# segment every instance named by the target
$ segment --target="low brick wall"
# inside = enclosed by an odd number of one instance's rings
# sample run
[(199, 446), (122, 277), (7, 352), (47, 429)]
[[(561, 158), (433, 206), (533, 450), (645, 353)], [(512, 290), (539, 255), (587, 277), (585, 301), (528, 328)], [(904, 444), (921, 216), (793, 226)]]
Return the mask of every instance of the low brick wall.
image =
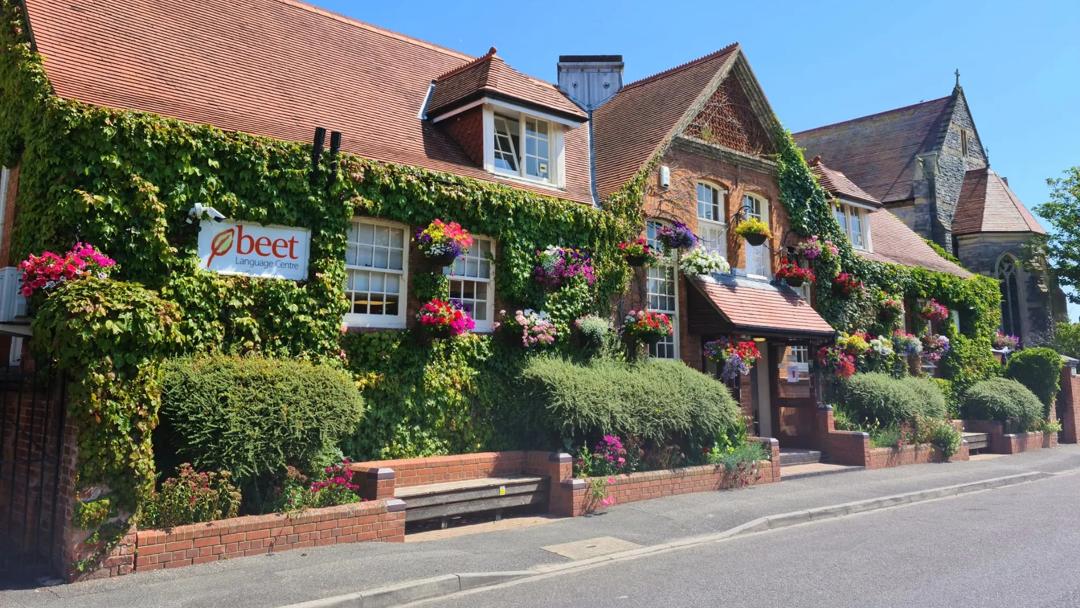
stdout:
[(309, 547), (370, 541), (404, 542), (405, 506), (401, 500), (379, 500), (303, 511), (297, 514), (275, 514), (248, 516), (181, 526), (166, 530), (132, 530), (95, 570), (83, 573), (73, 572), (69, 574), (69, 580), (83, 580), (116, 576), (165, 568), (172, 568)]
[(1037, 431), (1022, 433), (1005, 433), (1003, 422), (993, 421), (964, 420), (964, 428), (970, 432), (988, 433), (988, 443), (987, 450), (992, 453), (1001, 454), (1014, 454), (1041, 449), (1044, 447), (1044, 433)]
[[(613, 498), (616, 505), (680, 494), (721, 490), (737, 485), (721, 466), (705, 465), (668, 470), (639, 472), (613, 476), (613, 482), (607, 484), (608, 497)], [(580, 516), (586, 514), (595, 506), (591, 504), (589, 479), (572, 478), (564, 480), (561, 485), (564, 489), (563, 498), (552, 512), (564, 516)], [(779, 443), (774, 439), (759, 439), (767, 444), (772, 459), (759, 461), (757, 473), (748, 481), (747, 485), (756, 485), (780, 481), (780, 462)]]
[[(839, 431), (835, 429), (834, 414), (831, 409), (819, 409), (817, 415), (817, 428), (818, 446), (827, 456), (830, 463), (875, 469), (943, 461), (939, 451), (927, 444), (919, 445), (906, 445), (896, 448), (885, 447), (879, 448), (872, 447), (868, 433), (855, 431)], [(962, 442), (960, 449), (948, 461), (969, 461), (969, 450), (966, 442)]]

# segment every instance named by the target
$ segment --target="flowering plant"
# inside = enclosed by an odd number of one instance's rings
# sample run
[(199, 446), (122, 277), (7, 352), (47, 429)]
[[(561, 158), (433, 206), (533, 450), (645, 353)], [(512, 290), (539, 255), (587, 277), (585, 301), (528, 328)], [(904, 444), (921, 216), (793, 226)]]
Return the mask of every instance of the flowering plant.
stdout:
[(819, 349), (817, 356), (818, 363), (825, 369), (829, 371), (839, 378), (848, 378), (855, 374), (856, 368), (856, 357), (839, 346), (824, 346)]
[(739, 222), (733, 231), (736, 235), (747, 240), (752, 245), (759, 245), (772, 236), (771, 232), (767, 223), (760, 219), (754, 217), (750, 217)]
[(718, 253), (705, 250), (704, 248), (699, 247), (692, 250), (683, 256), (680, 261), (680, 266), (683, 272), (690, 275), (709, 275), (715, 273), (726, 273), (730, 271), (730, 266), (726, 259)]
[(115, 260), (103, 254), (91, 245), (79, 242), (63, 256), (50, 251), (45, 251), (39, 256), (31, 254), (27, 259), (19, 263), (18, 267), (22, 274), (21, 295), (28, 297), (41, 289), (49, 290), (65, 282), (92, 275), (102, 277), (107, 276), (116, 266)]
[(1017, 350), (1020, 345), (1020, 341), (1019, 337), (1013, 335), (1005, 334), (999, 330), (993, 338), (993, 347), (996, 349), (1007, 349), (1011, 351)]
[(660, 259), (660, 253), (650, 247), (644, 237), (640, 237), (633, 241), (626, 241), (618, 243), (618, 247), (624, 256), (628, 264), (635, 267), (656, 265)]
[(360, 501), (358, 485), (352, 482), (353, 472), (349, 467), (351, 463), (350, 459), (344, 458), (341, 463), (325, 467), (323, 479), (312, 482), (309, 488), (310, 496), (306, 505), (313, 507), (320, 507), (341, 505)]
[(423, 305), (417, 314), (417, 319), (421, 326), (435, 333), (453, 337), (475, 328), (475, 322), (457, 301), (445, 301), (436, 297)]
[(932, 322), (940, 322), (946, 320), (949, 316), (949, 309), (934, 299), (931, 299), (924, 304), (920, 310), (920, 315), (922, 318)]
[(862, 290), (864, 284), (853, 275), (847, 272), (841, 272), (833, 279), (833, 288), (835, 292), (840, 294), (845, 297), (849, 297)]
[(898, 329), (893, 332), (893, 341), (894, 349), (903, 355), (908, 357), (920, 354), (922, 351), (922, 343), (917, 336)]
[(706, 358), (718, 365), (723, 365), (721, 376), (724, 381), (733, 381), (740, 375), (748, 375), (751, 367), (757, 362), (761, 355), (757, 345), (752, 341), (737, 341), (724, 339), (706, 342), (703, 347)]
[(537, 252), (538, 262), (533, 274), (537, 281), (547, 288), (552, 289), (558, 289), (576, 277), (581, 277), (591, 286), (595, 280), (594, 270), (591, 258), (588, 254), (578, 249), (550, 245), (545, 250)]
[(817, 236), (813, 236), (808, 239), (799, 243), (795, 248), (797, 254), (809, 260), (815, 260), (824, 255), (829, 256), (835, 256), (839, 254), (839, 250), (837, 246), (829, 240), (822, 240)]
[(883, 336), (875, 336), (868, 341), (869, 352), (878, 357), (885, 358), (892, 356), (894, 353), (893, 341), (889, 337)]
[(863, 355), (870, 349), (870, 336), (864, 332), (854, 332), (850, 334), (842, 333), (836, 341), (836, 345), (843, 350), (856, 357)]
[(792, 262), (784, 259), (777, 270), (776, 275), (777, 279), (784, 279), (791, 287), (799, 287), (807, 282), (813, 283), (816, 279), (815, 273), (809, 268), (803, 268)]
[(888, 294), (882, 293), (879, 302), (879, 316), (887, 322), (891, 322), (899, 318), (904, 314), (904, 305), (902, 300)]
[(557, 334), (556, 327), (546, 312), (529, 309), (515, 311), (514, 316), (503, 323), (507, 330), (515, 333), (520, 336), (522, 347), (531, 348), (538, 346), (547, 346), (553, 344), (556, 340)]
[(439, 219), (435, 219), (426, 227), (416, 232), (415, 239), (419, 251), (426, 257), (448, 263), (467, 252), (474, 242), (470, 233), (455, 222), (446, 223)]
[(943, 335), (927, 334), (922, 337), (923, 351), (923, 355), (926, 360), (931, 363), (937, 363), (951, 350), (951, 344), (948, 338)]
[(664, 225), (658, 229), (656, 238), (667, 251), (676, 250), (685, 250), (693, 248), (697, 243), (697, 238), (687, 225), (681, 222), (676, 221), (669, 225)]
[(628, 338), (649, 343), (654, 343), (673, 334), (673, 325), (669, 317), (663, 313), (647, 311), (632, 311), (624, 317), (623, 335)]

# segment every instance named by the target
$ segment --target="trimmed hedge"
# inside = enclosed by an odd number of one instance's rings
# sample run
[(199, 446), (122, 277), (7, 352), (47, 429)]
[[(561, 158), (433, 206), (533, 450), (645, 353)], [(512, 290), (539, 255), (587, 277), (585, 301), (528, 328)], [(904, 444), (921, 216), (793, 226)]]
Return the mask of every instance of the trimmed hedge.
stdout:
[(963, 413), (965, 418), (971, 420), (992, 420), (1006, 423), (1006, 432), (1022, 432), (1033, 430), (1043, 416), (1043, 405), (1033, 393), (1021, 383), (1007, 378), (994, 378), (976, 383), (965, 393), (963, 403)]
[(543, 425), (549, 441), (573, 441), (608, 433), (628, 437), (635, 437), (660, 445), (680, 445), (691, 442), (706, 446), (722, 433), (727, 433), (743, 424), (739, 407), (724, 384), (677, 361), (650, 359), (635, 364), (604, 359), (581, 364), (554, 357), (536, 357), (528, 362), (522, 372), (522, 382), (529, 409), (543, 412)]
[(898, 381), (914, 392), (918, 399), (917, 414), (929, 418), (944, 419), (950, 416), (946, 398), (940, 385), (934, 379), (921, 377), (907, 376)]
[(914, 420), (921, 410), (919, 396), (908, 384), (881, 373), (860, 373), (849, 378), (841, 388), (841, 407), (849, 419), (859, 425), (871, 425), (878, 424), (884, 427)]
[(337, 455), (339, 441), (356, 430), (364, 411), (363, 402), (351, 376), (341, 370), (297, 360), (279, 360), (256, 357), (212, 356), (171, 360), (164, 367), (162, 387), (162, 427), (155, 442), (166, 456), (171, 451), (179, 458), (193, 463), (197, 469), (230, 471), (246, 496), (257, 503), (269, 498), (267, 491), (284, 475), (287, 466), (293, 466), (305, 473), (314, 473)]
[(1043, 405), (1043, 417), (1048, 417), (1050, 410), (1054, 406), (1060, 386), (1060, 376), (1063, 365), (1061, 357), (1054, 349), (1044, 347), (1022, 349), (1009, 357), (1005, 373), (1006, 377), (1020, 382), (1039, 398)]

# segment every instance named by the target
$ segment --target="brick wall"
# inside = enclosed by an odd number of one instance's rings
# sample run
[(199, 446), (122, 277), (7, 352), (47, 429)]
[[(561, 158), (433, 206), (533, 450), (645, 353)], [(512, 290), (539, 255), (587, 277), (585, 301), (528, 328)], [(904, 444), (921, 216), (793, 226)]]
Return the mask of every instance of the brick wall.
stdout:
[(1042, 432), (1038, 431), (1023, 433), (1005, 433), (1005, 425), (998, 421), (964, 420), (964, 427), (968, 432), (988, 433), (988, 444), (987, 448), (989, 452), (999, 454), (1013, 454), (1040, 449), (1043, 447), (1044, 440)]
[[(721, 466), (705, 465), (671, 470), (649, 471), (613, 476), (614, 481), (606, 484), (607, 495), (613, 498), (616, 505), (680, 494), (721, 490), (733, 487), (738, 484)], [(596, 507), (590, 495), (590, 480), (578, 478), (563, 480), (564, 500), (552, 514), (571, 516), (580, 516), (588, 513)], [(766, 443), (771, 455), (771, 460), (759, 462), (756, 474), (747, 481), (747, 485), (756, 485), (777, 482), (781, 480), (779, 446), (775, 439), (758, 439)]]
[(483, 116), (482, 108), (478, 106), (444, 121), (445, 128), (476, 165), (483, 166), (484, 159)]
[[(871, 448), (870, 437), (868, 433), (852, 431), (839, 431), (835, 429), (834, 416), (832, 409), (819, 409), (817, 413), (817, 428), (816, 447), (826, 454), (830, 463), (864, 467), (874, 469), (941, 461), (940, 452), (928, 444), (914, 445), (905, 445), (898, 448)], [(948, 461), (965, 461), (970, 458), (966, 441)]]
[(774, 152), (773, 146), (765, 129), (755, 114), (742, 85), (737, 78), (727, 78), (716, 90), (685, 131), (687, 135), (749, 154), (760, 155)]

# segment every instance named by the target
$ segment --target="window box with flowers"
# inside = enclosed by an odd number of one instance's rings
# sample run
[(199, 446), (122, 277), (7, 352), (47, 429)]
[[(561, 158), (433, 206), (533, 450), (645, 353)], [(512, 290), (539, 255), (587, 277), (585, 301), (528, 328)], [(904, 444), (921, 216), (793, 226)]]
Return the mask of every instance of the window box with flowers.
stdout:
[(116, 261), (98, 251), (94, 246), (84, 243), (78, 243), (62, 256), (51, 251), (45, 251), (40, 256), (31, 254), (27, 259), (19, 263), (18, 267), (22, 274), (20, 292), (24, 297), (31, 297), (39, 293), (46, 293), (66, 282), (89, 276), (104, 278), (116, 269)]
[(668, 225), (664, 225), (659, 228), (656, 233), (656, 239), (667, 252), (689, 250), (696, 246), (698, 241), (697, 237), (690, 229), (687, 225), (681, 222), (676, 221)]
[(646, 238), (640, 237), (633, 241), (628, 241), (620, 242), (618, 246), (628, 264), (633, 267), (653, 266), (659, 262), (661, 257), (660, 253), (649, 246)]
[(456, 302), (435, 298), (423, 305), (417, 314), (417, 320), (421, 327), (433, 337), (440, 338), (448, 338), (457, 336), (474, 329), (475, 323), (468, 313)]
[(447, 223), (440, 219), (435, 219), (426, 227), (417, 231), (415, 237), (417, 248), (424, 257), (430, 260), (437, 266), (445, 266), (451, 264), (458, 257), (467, 252), (473, 243), (471, 234), (455, 222)]
[(550, 245), (545, 250), (537, 252), (538, 263), (534, 269), (533, 277), (545, 288), (553, 291), (558, 289), (578, 278), (582, 279), (591, 286), (595, 281), (594, 269), (590, 255), (579, 249)]
[(767, 223), (760, 219), (754, 217), (750, 217), (739, 222), (733, 232), (738, 236), (744, 239), (752, 246), (761, 246), (772, 234)]
[(624, 317), (623, 336), (629, 341), (651, 345), (673, 334), (673, 325), (667, 314), (649, 311), (632, 311)]
[(717, 273), (726, 273), (730, 272), (730, 266), (726, 259), (720, 254), (716, 252), (708, 251), (701, 246), (690, 251), (681, 257), (680, 262), (680, 267), (682, 271), (688, 275), (695, 276), (705, 276)]
[(806, 283), (813, 283), (816, 279), (815, 273), (809, 268), (802, 267), (791, 261), (785, 260), (780, 265), (775, 275), (777, 279), (782, 279), (790, 286), (797, 289)]
[(721, 367), (721, 378), (728, 383), (735, 381), (739, 376), (746, 376), (759, 359), (761, 355), (757, 345), (752, 341), (738, 341), (726, 339), (706, 342), (703, 347), (706, 358), (710, 361)]

